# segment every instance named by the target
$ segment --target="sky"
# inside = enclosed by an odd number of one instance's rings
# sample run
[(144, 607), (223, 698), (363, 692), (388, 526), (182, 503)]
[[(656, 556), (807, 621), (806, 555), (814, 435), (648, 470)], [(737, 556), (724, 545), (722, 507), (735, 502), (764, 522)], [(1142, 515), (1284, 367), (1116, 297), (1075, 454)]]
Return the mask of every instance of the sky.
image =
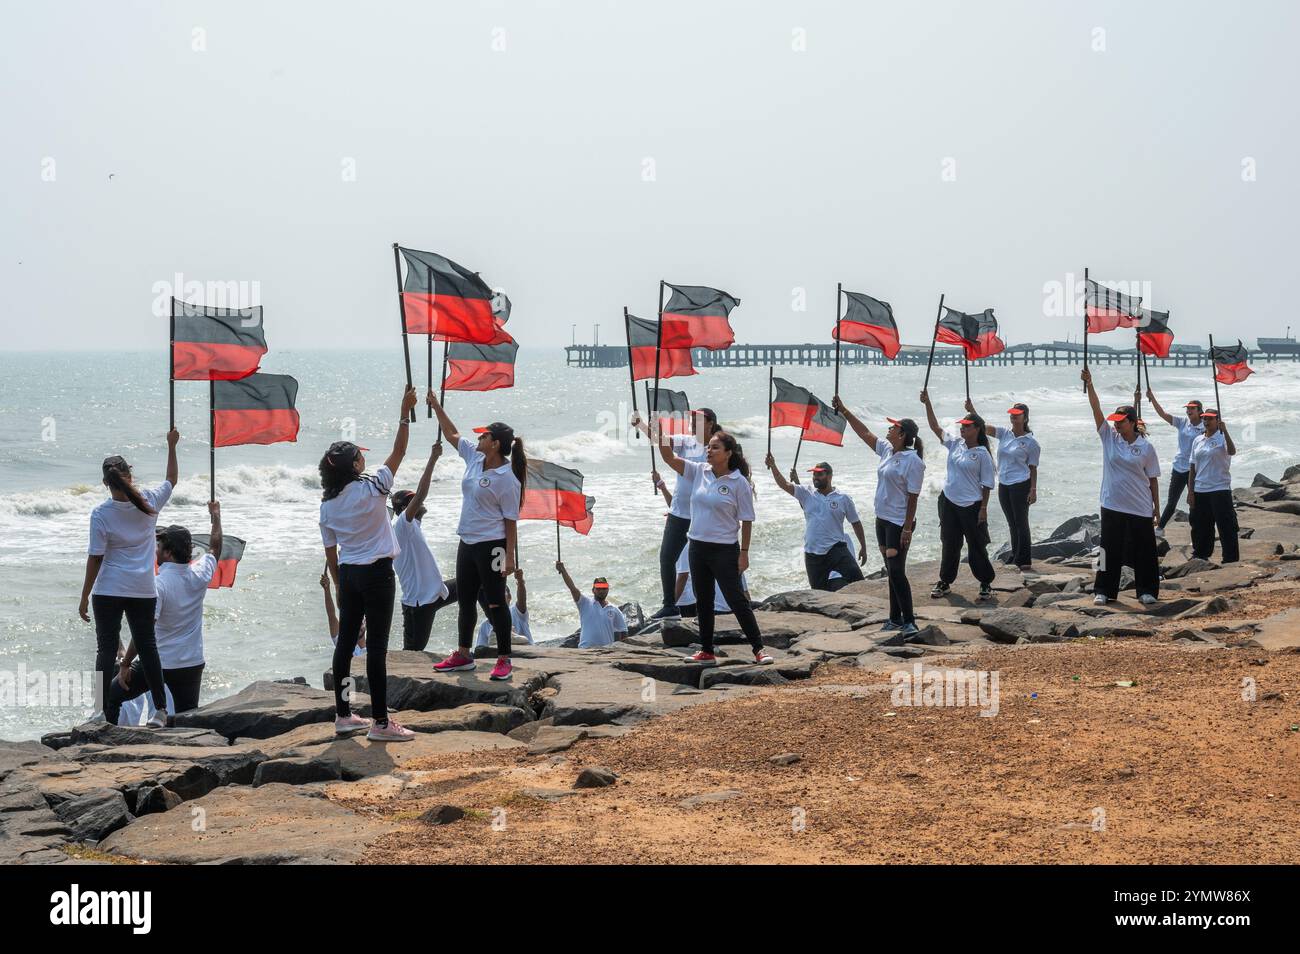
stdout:
[(731, 319), (739, 342), (829, 341), (837, 283), (891, 302), (905, 343), (928, 343), (939, 294), (960, 311), (995, 309), (1008, 342), (1076, 337), (1080, 326), (1059, 304), (1085, 269), (1169, 312), (1178, 341), (1281, 335), (1291, 321), (1300, 138), (1292, 101), (1300, 83), (1300, 4), (1285, 2), (739, 2), (305, 2), (68, 0), (8, 6), (1, 35), (0, 278), (8, 302), (4, 350), (164, 348), (167, 295), (262, 304), (271, 348), (387, 348), (400, 342), (392, 243), (439, 252), (474, 270), (513, 299), (510, 330), (525, 349), (592, 341), (622, 342), (622, 309), (653, 317), (659, 281), (719, 286), (742, 300)]

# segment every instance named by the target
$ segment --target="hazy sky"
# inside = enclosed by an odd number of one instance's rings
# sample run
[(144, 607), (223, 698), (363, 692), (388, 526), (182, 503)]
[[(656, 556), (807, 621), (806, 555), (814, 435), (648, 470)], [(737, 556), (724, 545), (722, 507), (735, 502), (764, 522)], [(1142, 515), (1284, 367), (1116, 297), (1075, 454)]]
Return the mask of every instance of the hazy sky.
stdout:
[(1048, 340), (1078, 331), (1076, 322), (1046, 314), (1044, 286), (1090, 266), (1094, 278), (1149, 283), (1151, 304), (1169, 310), (1179, 340), (1281, 334), (1291, 319), (1296, 252), (1300, 4), (1285, 2), (679, 2), (128, 2), (7, 3), (1, 40), (0, 275), (6, 301), (5, 348), (163, 348), (167, 324), (152, 311), (159, 281), (237, 282), (261, 298), (271, 348), (399, 346), (391, 242), (442, 252), (506, 289), (515, 304), (510, 329), (525, 348), (588, 341), (599, 321), (602, 341), (622, 341), (621, 307), (653, 316), (659, 279), (721, 287), (743, 299), (732, 319), (740, 341), (830, 340), (836, 281), (892, 302), (905, 342), (927, 342), (939, 292), (960, 310), (997, 309), (1007, 340)]

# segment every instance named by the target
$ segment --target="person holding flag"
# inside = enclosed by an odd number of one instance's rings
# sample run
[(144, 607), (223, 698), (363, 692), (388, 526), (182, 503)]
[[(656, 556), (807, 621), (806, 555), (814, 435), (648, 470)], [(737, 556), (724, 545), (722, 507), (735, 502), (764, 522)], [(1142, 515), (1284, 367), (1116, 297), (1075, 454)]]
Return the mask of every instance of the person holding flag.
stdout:
[(1205, 431), (1194, 439), (1191, 449), (1187, 491), (1190, 513), (1193, 556), (1208, 561), (1213, 554), (1216, 528), (1222, 552), (1222, 564), (1239, 561), (1239, 531), (1231, 489), (1231, 459), (1236, 453), (1235, 445), (1216, 409), (1206, 409), (1201, 416)]
[(1185, 404), (1185, 418), (1176, 418), (1161, 407), (1148, 382), (1146, 397), (1158, 416), (1177, 430), (1178, 450), (1173, 462), (1166, 503), (1155, 530), (1155, 536), (1160, 537), (1164, 536), (1166, 526), (1175, 513), (1177, 505), (1188, 485), (1192, 444), (1207, 430), (1202, 418), (1203, 403), (1198, 399), (1191, 400)]
[[(815, 590), (835, 591), (864, 578), (860, 565), (866, 563), (866, 542), (865, 533), (852, 498), (833, 488), (833, 468), (828, 462), (821, 462), (811, 468), (813, 491), (799, 484), (796, 470), (792, 468), (789, 481), (783, 477), (772, 455), (767, 453), (765, 463), (779, 488), (795, 498), (803, 509), (805, 520), (804, 561), (810, 587)], [(844, 525), (847, 520), (860, 543), (856, 563), (845, 539)], [(840, 576), (832, 581), (830, 577), (831, 572), (837, 572)]]
[(963, 539), (966, 545), (971, 571), (980, 584), (977, 600), (985, 601), (991, 598), (995, 571), (987, 555), (989, 539), (987, 524), (987, 501), (994, 484), (994, 469), (985, 422), (978, 415), (971, 413), (957, 422), (959, 433), (955, 436), (945, 432), (938, 422), (927, 390), (921, 390), (920, 399), (926, 410), (930, 428), (948, 451), (945, 484), (938, 501), (942, 550), (941, 555), (940, 578), (931, 592), (931, 598), (940, 598), (948, 593), (958, 573)]
[(425, 502), (430, 486), (432, 473), (444, 447), (440, 439), (433, 444), (430, 455), (415, 491), (405, 490), (395, 492), (390, 496), (394, 516), (391, 523), (399, 551), (394, 561), (394, 568), (400, 584), (403, 625), (403, 650), (423, 651), (428, 644), (434, 619), (438, 610), (457, 600), (456, 580), (445, 581), (423, 533), (422, 520), (426, 514)]
[(596, 577), (593, 583), (590, 597), (582, 594), (576, 586), (562, 561), (556, 560), (555, 567), (579, 610), (580, 628), (578, 648), (582, 649), (606, 646), (627, 638), (628, 626), (625, 616), (618, 607), (608, 602), (609, 584), (605, 577)]
[[(1028, 509), (1037, 501), (1036, 488), (1041, 449), (1029, 426), (1029, 407), (1023, 403), (1015, 403), (1008, 411), (1010, 427), (987, 425), (986, 434), (998, 440), (997, 471), (999, 503), (1008, 525), (1011, 549), (1006, 561), (1024, 571), (1032, 569), (1031, 545), (1032, 541)], [(968, 413), (975, 415), (976, 410), (968, 398), (965, 406)]]

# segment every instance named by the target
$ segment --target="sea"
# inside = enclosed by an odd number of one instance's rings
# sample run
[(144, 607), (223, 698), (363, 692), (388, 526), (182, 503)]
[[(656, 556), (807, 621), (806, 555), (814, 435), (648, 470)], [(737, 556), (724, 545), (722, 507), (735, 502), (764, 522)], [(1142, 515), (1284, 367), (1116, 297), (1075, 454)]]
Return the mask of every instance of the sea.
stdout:
[[(94, 628), (77, 617), (91, 509), (106, 497), (99, 462), (110, 453), (126, 456), (142, 486), (163, 478), (168, 417), (167, 353), (69, 352), (0, 354), (0, 738), (16, 740), (70, 727), (91, 713), (86, 705), (22, 689), (53, 673), (78, 673), (93, 669)], [(206, 668), (201, 701), (227, 696), (256, 680), (301, 677), (318, 686), (332, 656), (319, 580), (325, 562), (317, 523), (320, 491), (316, 462), (332, 440), (349, 439), (369, 448), (368, 460), (377, 467), (393, 445), (405, 373), (401, 351), (276, 351), (262, 369), (296, 376), (301, 429), (296, 443), (217, 449), (214, 473), (226, 531), (248, 543), (234, 588), (209, 591), (205, 609)], [(570, 369), (559, 347), (520, 350), (515, 387), (491, 392), (447, 394), (446, 406), (460, 429), (505, 420), (523, 437), (529, 454), (579, 469), (596, 504), (590, 536), (563, 529), (559, 543), (565, 563), (581, 587), (596, 576), (608, 577), (614, 602), (639, 601), (649, 613), (658, 607), (657, 549), (666, 507), (651, 487), (651, 447), (625, 424), (633, 405), (627, 369)], [(1097, 511), (1101, 455), (1076, 367), (974, 367), (969, 381), (977, 409), (992, 423), (1003, 423), (1012, 402), (1026, 402), (1043, 452), (1032, 522), (1036, 539), (1074, 515)], [(664, 384), (687, 393), (692, 407), (709, 406), (744, 445), (758, 492), (749, 577), (754, 598), (805, 585), (801, 510), (764, 471), (768, 368), (711, 369)], [(1258, 471), (1273, 476), (1300, 460), (1300, 363), (1260, 364), (1248, 381), (1221, 389), (1222, 411), (1239, 448), (1233, 466), (1234, 486), (1249, 485)], [(839, 392), (873, 429), (883, 434), (885, 417), (915, 417), (922, 426), (927, 467), (912, 560), (938, 556), (936, 501), (944, 478), (944, 456), (926, 428), (918, 396), (924, 371), (915, 367), (843, 367)], [(208, 387), (202, 382), (175, 383), (181, 479), (161, 519), (206, 533), (209, 484)], [(519, 543), (535, 639), (565, 636), (577, 628), (577, 613), (555, 570), (557, 544), (554, 523), (525, 522)], [(449, 447), (436, 469), (423, 527), (445, 574), (453, 571), (463, 463)], [(870, 535), (876, 459), (849, 430), (841, 447), (804, 443), (799, 468), (826, 461), (835, 466), (835, 485), (855, 498)], [(1189, 399), (1215, 400), (1210, 369), (1152, 369), (1150, 382), (1167, 409), (1175, 412)], [(960, 366), (934, 369), (930, 389), (943, 422), (963, 415), (964, 385)], [(396, 486), (413, 488), (438, 430), (421, 409)], [(1132, 366), (1096, 367), (1099, 394), (1108, 408), (1132, 400)], [(834, 368), (782, 366), (775, 373), (830, 401)], [(1166, 475), (1176, 449), (1175, 429), (1144, 411)], [(450, 607), (436, 618), (430, 651), (448, 651), (455, 642), (455, 611)], [(771, 435), (772, 450), (783, 470), (794, 461), (798, 431), (781, 427)], [(1006, 539), (1004, 520), (994, 502), (989, 517), (995, 547)], [(879, 554), (869, 550), (867, 571), (879, 568)], [(392, 639), (400, 646), (400, 612)]]

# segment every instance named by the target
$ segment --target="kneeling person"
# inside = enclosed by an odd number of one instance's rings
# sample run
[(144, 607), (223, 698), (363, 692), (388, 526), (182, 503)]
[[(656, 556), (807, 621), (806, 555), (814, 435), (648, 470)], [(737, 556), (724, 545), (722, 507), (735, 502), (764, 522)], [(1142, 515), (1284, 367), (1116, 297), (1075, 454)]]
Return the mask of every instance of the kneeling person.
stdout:
[[(523, 570), (518, 568), (515, 573), (517, 599), (512, 600), (509, 587), (505, 587), (505, 600), (510, 612), (512, 635), (512, 642), (517, 642), (513, 636), (520, 636), (526, 644), (533, 645), (533, 640), (528, 615), (526, 587)], [(491, 619), (485, 618), (478, 629), (473, 647), (487, 646), (494, 633)], [(486, 595), (480, 590), (480, 605), (486, 613)]]
[[(779, 487), (797, 500), (804, 512), (806, 522), (804, 548), (805, 564), (810, 587), (816, 590), (834, 591), (864, 578), (860, 566), (866, 562), (866, 543), (865, 532), (852, 498), (832, 487), (833, 467), (825, 461), (811, 468), (813, 491), (798, 483), (797, 474), (792, 468), (789, 481), (781, 475), (772, 456), (768, 454), (765, 462)], [(843, 526), (845, 521), (851, 524), (859, 544), (856, 563), (849, 548)], [(832, 580), (831, 573), (838, 573), (838, 578)]]
[(604, 577), (597, 577), (593, 583), (591, 597), (581, 594), (561, 561), (556, 561), (556, 567), (579, 610), (581, 628), (578, 648), (590, 648), (609, 645), (628, 636), (628, 626), (623, 613), (618, 607), (608, 603), (609, 585)]

